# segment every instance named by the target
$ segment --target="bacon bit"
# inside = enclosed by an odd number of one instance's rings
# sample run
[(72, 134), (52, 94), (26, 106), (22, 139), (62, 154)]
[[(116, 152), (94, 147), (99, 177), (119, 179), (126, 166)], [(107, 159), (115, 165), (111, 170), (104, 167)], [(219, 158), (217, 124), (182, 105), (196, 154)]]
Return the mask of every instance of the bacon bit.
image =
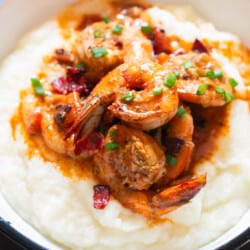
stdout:
[(181, 151), (183, 144), (184, 146), (184, 140), (179, 138), (172, 137), (168, 137), (164, 139), (162, 143), (163, 143), (164, 147), (165, 146), (168, 153), (169, 154), (174, 156), (179, 155), (177, 154)]
[(74, 61), (74, 57), (73, 54), (72, 54), (68, 52), (64, 50), (66, 49), (60, 48), (55, 50), (55, 54), (54, 58), (56, 59), (59, 64), (61, 64), (72, 65)]
[(86, 96), (89, 94), (92, 87), (87, 85), (85, 75), (84, 77), (85, 69), (81, 68), (72, 67), (67, 69), (67, 72), (66, 77), (60, 77), (56, 79), (51, 83), (53, 90), (53, 92), (60, 94), (64, 94), (65, 95), (72, 92), (77, 92), (82, 94)]
[(41, 129), (41, 125), (42, 115), (40, 112), (35, 112), (31, 114), (27, 120), (26, 128), (28, 133), (31, 135), (33, 135), (39, 133), (40, 133)]
[(161, 53), (167, 53), (167, 54), (171, 53), (171, 42), (169, 38), (165, 33), (166, 32), (162, 29), (155, 27), (153, 29), (153, 35), (151, 39), (152, 41), (155, 54), (157, 55)]
[(94, 192), (93, 197), (93, 204), (94, 208), (99, 209), (104, 209), (107, 205), (110, 199), (110, 190), (109, 186), (105, 185), (95, 185), (93, 188)]
[(72, 81), (79, 82), (84, 74), (85, 73), (85, 69), (83, 68), (75, 67), (71, 67), (67, 69), (67, 74), (66, 72), (67, 79), (68, 81)]
[(86, 155), (91, 156), (97, 153), (103, 149), (104, 145), (104, 137), (102, 133), (98, 132), (93, 132), (83, 139), (79, 139), (76, 143), (75, 147), (75, 151), (74, 151), (76, 155), (79, 155), (83, 153), (88, 154)]
[(199, 53), (208, 53), (208, 51), (204, 44), (198, 39), (195, 39), (194, 43), (193, 44), (192, 51)]
[(121, 41), (117, 41), (115, 44), (116, 47), (120, 50), (124, 49), (123, 48), (123, 43)]

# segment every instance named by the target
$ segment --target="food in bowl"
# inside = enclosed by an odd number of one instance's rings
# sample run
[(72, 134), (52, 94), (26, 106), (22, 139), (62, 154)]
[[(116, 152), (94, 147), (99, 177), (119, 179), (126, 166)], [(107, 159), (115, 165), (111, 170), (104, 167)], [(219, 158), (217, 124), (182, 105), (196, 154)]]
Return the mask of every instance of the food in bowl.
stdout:
[(81, 1), (65, 9), (55, 20), (50, 21), (28, 35), (16, 50), (3, 63), (0, 75), (2, 92), (5, 97), (1, 101), (3, 111), (1, 131), (6, 135), (1, 142), (0, 188), (5, 197), (21, 216), (45, 235), (61, 245), (73, 249), (167, 249), (195, 249), (215, 239), (235, 224), (249, 208), (248, 188), (250, 181), (249, 171), (250, 165), (248, 143), (247, 139), (250, 132), (248, 101), (249, 71), (249, 52), (235, 35), (215, 30), (209, 23), (198, 20), (188, 21), (188, 8), (170, 7), (158, 7), (131, 1), (124, 3), (117, 1)]

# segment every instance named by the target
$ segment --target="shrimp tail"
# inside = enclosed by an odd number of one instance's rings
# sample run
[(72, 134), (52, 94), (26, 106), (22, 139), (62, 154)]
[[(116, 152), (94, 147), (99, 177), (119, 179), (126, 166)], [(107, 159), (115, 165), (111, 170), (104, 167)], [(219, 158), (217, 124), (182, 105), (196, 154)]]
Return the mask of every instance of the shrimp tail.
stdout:
[(165, 189), (156, 195), (152, 198), (151, 205), (155, 210), (156, 215), (159, 216), (163, 214), (165, 214), (189, 202), (201, 189), (206, 183), (206, 175), (204, 175), (185, 181), (181, 183)]
[(65, 140), (69, 138), (74, 132), (78, 135), (84, 125), (86, 119), (100, 104), (100, 98), (97, 96), (91, 96), (91, 95), (85, 100), (84, 104), (85, 104), (83, 108), (82, 106), (82, 110), (81, 112), (76, 119), (73, 124), (68, 130), (65, 135)]

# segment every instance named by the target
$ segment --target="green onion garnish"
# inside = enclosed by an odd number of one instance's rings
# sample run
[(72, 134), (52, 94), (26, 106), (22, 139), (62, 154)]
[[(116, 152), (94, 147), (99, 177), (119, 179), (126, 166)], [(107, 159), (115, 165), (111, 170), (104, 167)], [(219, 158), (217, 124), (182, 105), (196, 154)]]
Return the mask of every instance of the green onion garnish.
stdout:
[(234, 94), (231, 92), (225, 92), (224, 97), (225, 102), (228, 103), (232, 102), (235, 98)]
[(119, 144), (116, 142), (109, 142), (105, 144), (105, 148), (107, 151), (111, 151), (116, 150), (119, 148)]
[(177, 157), (173, 156), (169, 154), (166, 154), (166, 158), (167, 164), (168, 166), (175, 167), (176, 166), (178, 161)]
[(109, 135), (111, 139), (114, 139), (116, 136), (116, 131), (117, 130), (113, 129), (111, 130)]
[(154, 96), (158, 96), (162, 94), (163, 89), (160, 87), (155, 87), (153, 90), (153, 94)]
[(144, 34), (151, 35), (153, 31), (152, 27), (147, 25), (143, 25), (145, 26), (141, 26), (141, 30)]
[(175, 69), (174, 71), (173, 69), (173, 74), (175, 75), (178, 80), (180, 76), (180, 75), (179, 71)]
[(213, 70), (208, 71), (206, 73), (206, 77), (212, 80), (216, 79), (215, 78), (215, 74)]
[(216, 87), (215, 90), (217, 94), (224, 95), (225, 93), (225, 89), (221, 87)]
[(85, 68), (85, 64), (82, 62), (78, 62), (75, 66), (75, 67), (80, 68)]
[(126, 102), (130, 102), (134, 99), (134, 95), (133, 92), (129, 92), (124, 94), (123, 94), (121, 98), (121, 100)]
[(108, 53), (107, 49), (102, 47), (98, 47), (100, 48), (95, 48), (91, 50), (91, 53), (94, 58), (100, 58), (105, 57)]
[(94, 32), (94, 38), (105, 38), (105, 32), (99, 29), (96, 29)]
[(170, 88), (172, 88), (176, 82), (177, 80), (176, 76), (171, 74), (169, 74), (166, 78), (164, 82), (164, 85)]
[(102, 20), (104, 23), (109, 23), (110, 21), (109, 17), (103, 17)]
[(206, 72), (206, 77), (212, 80), (216, 79), (217, 78), (221, 78), (223, 77), (223, 73), (221, 69), (216, 69), (218, 70), (213, 70), (215, 71), (211, 70)]
[(194, 68), (192, 67), (194, 67), (194, 63), (190, 60), (188, 60), (184, 62), (183, 65), (184, 69)]
[(224, 89), (221, 87), (216, 87), (215, 91), (217, 92), (215, 93), (222, 95), (226, 103), (228, 103), (234, 100), (235, 98), (234, 94), (230, 92), (226, 92), (225, 89)]
[(186, 111), (184, 107), (182, 106), (180, 106), (177, 111), (177, 116), (180, 118), (184, 117), (186, 115)]
[(216, 78), (222, 78), (223, 76), (223, 71), (220, 69), (216, 69), (215, 71), (214, 69), (214, 74)]
[(208, 87), (208, 84), (204, 83), (205, 84), (201, 84), (198, 88), (196, 94), (200, 96), (205, 94)]
[(36, 95), (41, 96), (45, 96), (45, 91), (39, 79), (37, 78), (31, 78), (32, 87)]
[(238, 87), (238, 82), (233, 78), (229, 78), (229, 82), (232, 87), (235, 88), (237, 85)]
[(114, 34), (118, 34), (118, 35), (122, 33), (123, 29), (123, 26), (119, 24), (117, 24), (112, 30), (112, 31)]

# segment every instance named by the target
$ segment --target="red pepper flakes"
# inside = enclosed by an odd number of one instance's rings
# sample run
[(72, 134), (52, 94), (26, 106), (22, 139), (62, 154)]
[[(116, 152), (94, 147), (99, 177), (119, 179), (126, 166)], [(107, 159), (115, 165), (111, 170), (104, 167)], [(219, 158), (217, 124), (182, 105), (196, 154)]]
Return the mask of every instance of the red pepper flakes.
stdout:
[(110, 190), (109, 186), (105, 185), (95, 185), (93, 188), (94, 192), (93, 197), (93, 204), (94, 208), (99, 209), (104, 209), (107, 205), (109, 201), (110, 197)]

